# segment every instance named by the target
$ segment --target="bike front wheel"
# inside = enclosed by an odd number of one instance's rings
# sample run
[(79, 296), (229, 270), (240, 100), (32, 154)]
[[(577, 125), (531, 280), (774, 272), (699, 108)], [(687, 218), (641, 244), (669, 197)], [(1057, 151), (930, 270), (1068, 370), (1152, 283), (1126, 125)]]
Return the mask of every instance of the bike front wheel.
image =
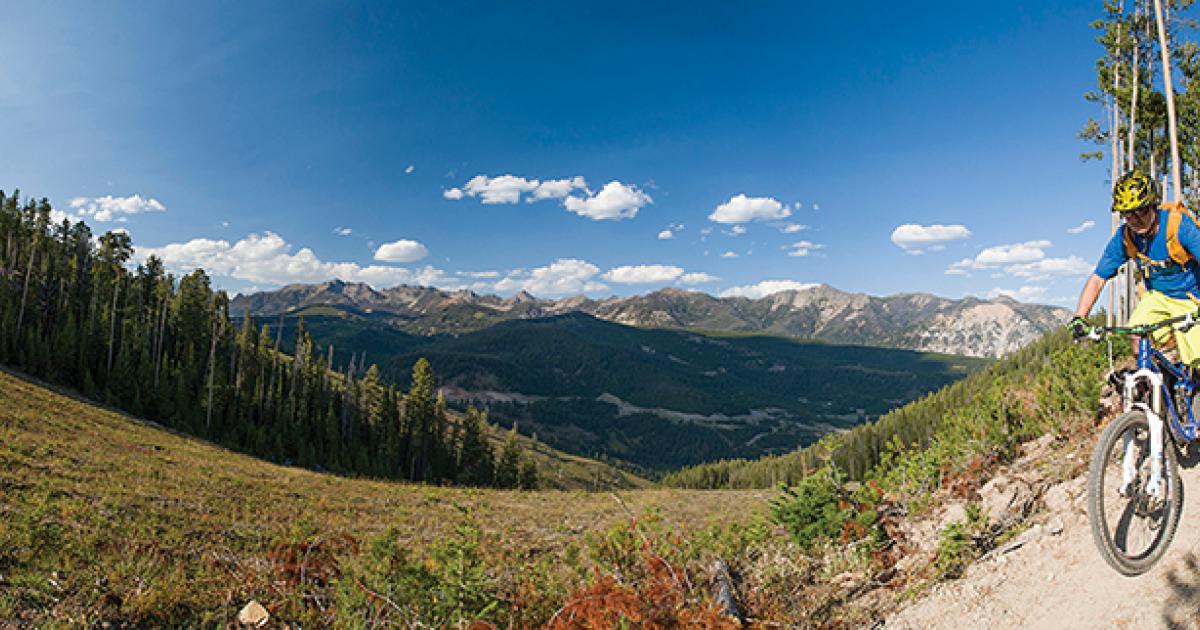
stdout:
[(1088, 511), (1094, 540), (1103, 557), (1112, 568), (1126, 576), (1140, 575), (1150, 569), (1167, 549), (1175, 533), (1182, 510), (1183, 493), (1174, 446), (1165, 428), (1163, 432), (1163, 461), (1159, 491), (1156, 495), (1150, 487), (1151, 478), (1150, 433), (1148, 420), (1144, 411), (1134, 410), (1121, 415), (1108, 425), (1102, 434), (1091, 459), (1088, 478)]

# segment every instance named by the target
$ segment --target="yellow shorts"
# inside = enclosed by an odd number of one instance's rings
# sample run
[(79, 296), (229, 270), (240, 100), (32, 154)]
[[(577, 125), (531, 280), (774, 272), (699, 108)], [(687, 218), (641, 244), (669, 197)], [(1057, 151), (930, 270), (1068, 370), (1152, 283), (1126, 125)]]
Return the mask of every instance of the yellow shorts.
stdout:
[[(1200, 304), (1191, 300), (1170, 298), (1157, 291), (1148, 291), (1143, 293), (1138, 304), (1130, 316), (1128, 326), (1148, 325), (1170, 318), (1196, 312)], [(1185, 334), (1167, 327), (1153, 332), (1154, 341), (1161, 346), (1168, 343), (1173, 333), (1182, 363), (1193, 364), (1200, 356), (1200, 324)]]

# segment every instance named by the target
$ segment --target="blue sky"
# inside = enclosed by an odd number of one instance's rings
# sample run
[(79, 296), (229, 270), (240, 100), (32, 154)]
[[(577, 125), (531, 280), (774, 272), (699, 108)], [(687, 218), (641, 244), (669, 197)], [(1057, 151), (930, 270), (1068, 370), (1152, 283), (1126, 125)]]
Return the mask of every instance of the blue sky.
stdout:
[(523, 288), (546, 298), (576, 293), (629, 295), (674, 285), (715, 293), (758, 295), (768, 288), (818, 282), (872, 294), (924, 291), (954, 297), (1007, 291), (1039, 302), (1072, 302), (1105, 241), (1107, 166), (1077, 157), (1086, 148), (1074, 135), (1098, 110), (1081, 98), (1094, 84), (1094, 62), (1100, 51), (1088, 22), (1100, 16), (1099, 1), (1022, 3), (562, 3), (83, 3), (7, 2), (0, 48), (0, 188), (49, 197), (63, 213), (85, 217), (96, 230), (127, 228), (143, 255), (157, 253), (178, 269), (204, 264), (226, 289), (243, 291), (338, 277), (385, 286), (406, 282), (508, 294)]

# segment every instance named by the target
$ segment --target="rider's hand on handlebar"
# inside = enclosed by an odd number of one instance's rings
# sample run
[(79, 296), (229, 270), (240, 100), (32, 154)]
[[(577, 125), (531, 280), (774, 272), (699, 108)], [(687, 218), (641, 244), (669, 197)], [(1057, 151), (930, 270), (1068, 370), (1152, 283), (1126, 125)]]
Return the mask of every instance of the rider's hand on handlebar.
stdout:
[(1068, 323), (1067, 327), (1071, 331), (1073, 338), (1078, 341), (1088, 336), (1089, 330), (1088, 324), (1084, 318), (1076, 316)]

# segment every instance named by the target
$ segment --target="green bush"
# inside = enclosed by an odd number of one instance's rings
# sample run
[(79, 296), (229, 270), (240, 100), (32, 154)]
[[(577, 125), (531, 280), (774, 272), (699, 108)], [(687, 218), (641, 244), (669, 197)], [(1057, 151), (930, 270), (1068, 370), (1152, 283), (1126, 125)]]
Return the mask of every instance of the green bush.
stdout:
[(800, 480), (794, 487), (781, 486), (781, 496), (771, 500), (771, 515), (774, 522), (785, 527), (794, 541), (803, 547), (810, 548), (820, 540), (834, 537), (841, 533), (846, 523), (856, 515), (844, 499), (843, 476), (832, 467), (826, 466)]

